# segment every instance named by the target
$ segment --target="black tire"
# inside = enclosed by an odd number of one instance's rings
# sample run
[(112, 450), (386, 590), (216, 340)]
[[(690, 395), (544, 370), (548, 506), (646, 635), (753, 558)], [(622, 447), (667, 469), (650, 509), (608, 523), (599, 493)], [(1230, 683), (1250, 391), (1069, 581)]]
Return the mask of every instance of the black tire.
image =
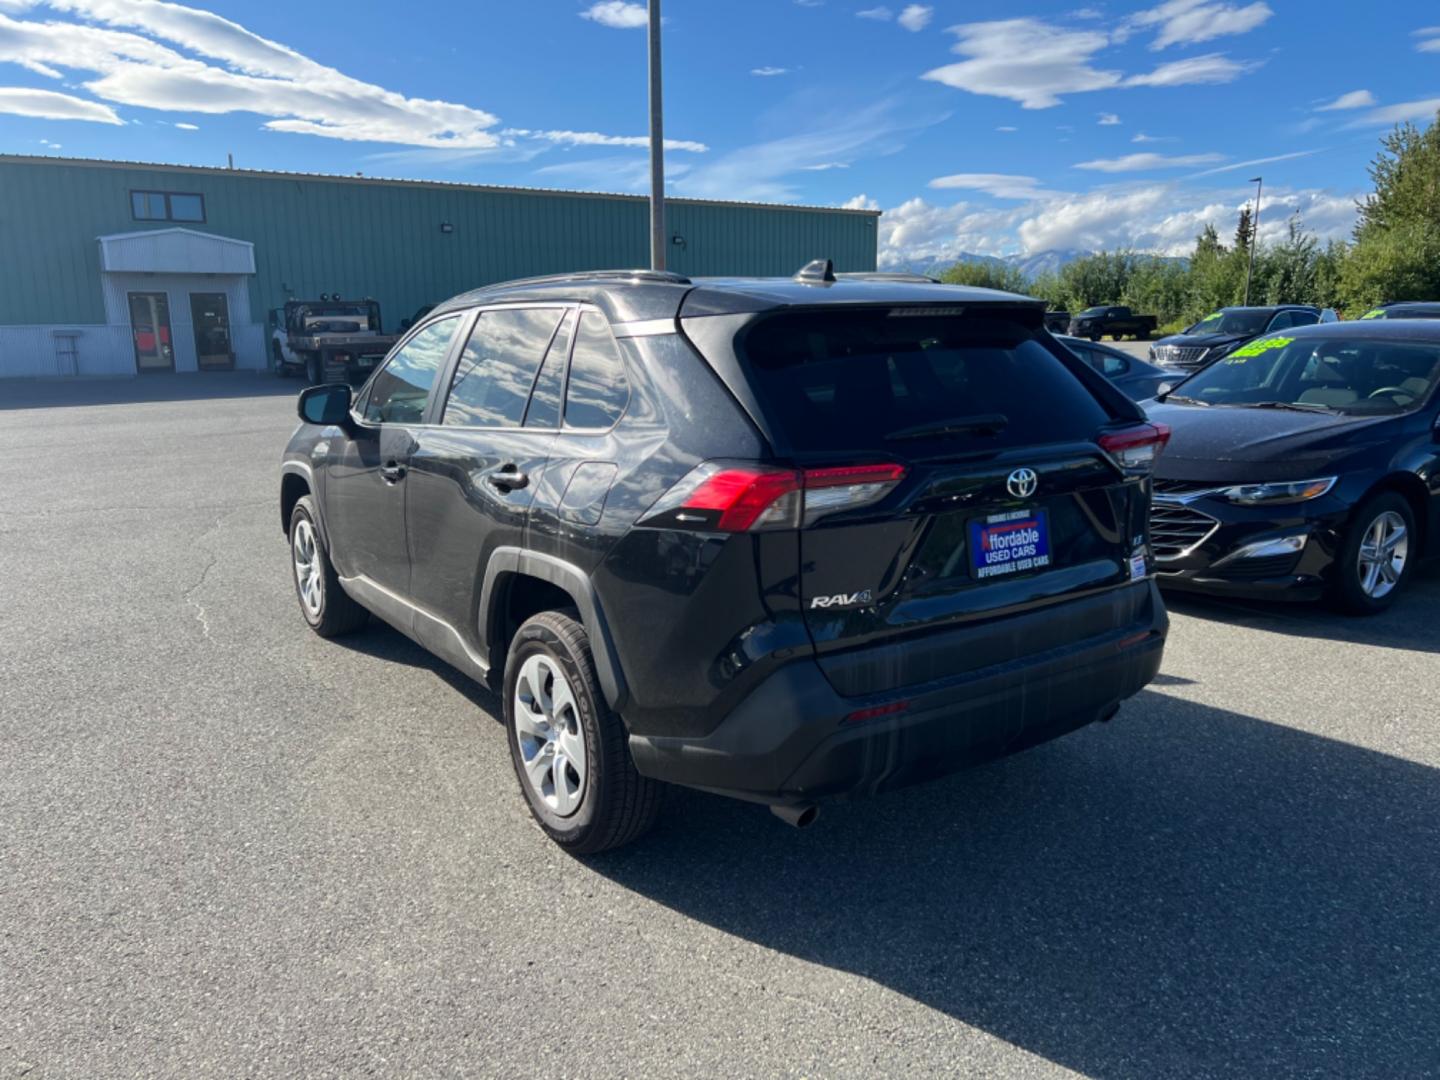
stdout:
[[(504, 717), (512, 761), (521, 790), (540, 828), (566, 851), (576, 855), (594, 854), (630, 843), (652, 827), (659, 813), (663, 786), (637, 773), (629, 752), (625, 728), (619, 716), (610, 710), (600, 689), (586, 631), (571, 612), (546, 611), (532, 617), (519, 628), (511, 644), (507, 658), (503, 694)], [(547, 806), (526, 774), (516, 721), (517, 691), (524, 663), (536, 655), (544, 655), (561, 670), (572, 691), (579, 734), (583, 736), (588, 767), (577, 809), (563, 817)]]
[[(1365, 501), (1354, 512), (1334, 568), (1335, 579), (1332, 583), (1332, 600), (1340, 610), (1349, 614), (1365, 616), (1378, 614), (1388, 609), (1404, 591), (1410, 581), (1420, 550), (1420, 537), (1417, 531), (1414, 511), (1409, 502), (1397, 492), (1379, 492)], [(1398, 579), (1385, 595), (1376, 598), (1365, 591), (1360, 560), (1361, 548), (1368, 532), (1382, 516), (1391, 513), (1398, 515), (1404, 521), (1409, 552)]]
[[(307, 495), (298, 499), (292, 511), (289, 528), (292, 578), (303, 617), (314, 632), (325, 638), (337, 637), (360, 629), (368, 623), (369, 613), (344, 591), (321, 540), (312, 496)], [(308, 601), (302, 582), (296, 547), (307, 529), (313, 546), (313, 558), (318, 562), (315, 583), (318, 587), (318, 605)]]
[(324, 380), (324, 368), (318, 355), (311, 354), (306, 357), (305, 364), (305, 372), (308, 385), (320, 385)]

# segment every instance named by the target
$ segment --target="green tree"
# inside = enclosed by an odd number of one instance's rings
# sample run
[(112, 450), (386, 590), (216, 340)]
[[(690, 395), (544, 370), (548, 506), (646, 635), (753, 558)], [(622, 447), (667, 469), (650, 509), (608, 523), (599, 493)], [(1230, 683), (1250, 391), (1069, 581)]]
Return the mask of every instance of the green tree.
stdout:
[(1029, 292), (1030, 282), (1019, 268), (1001, 262), (963, 261), (955, 264), (941, 274), (941, 280), (947, 284), (989, 288), (1025, 294)]
[(1248, 202), (1241, 210), (1235, 236), (1234, 245), (1235, 249), (1248, 252), (1251, 243), (1254, 238), (1255, 233), (1250, 206)]

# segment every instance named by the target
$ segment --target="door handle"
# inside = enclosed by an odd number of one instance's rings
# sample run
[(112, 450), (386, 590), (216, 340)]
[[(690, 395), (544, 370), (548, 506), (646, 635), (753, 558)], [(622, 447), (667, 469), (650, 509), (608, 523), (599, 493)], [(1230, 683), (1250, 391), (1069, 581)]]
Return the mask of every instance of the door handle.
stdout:
[(392, 460), (380, 469), (380, 474), (383, 480), (390, 484), (395, 484), (402, 480), (406, 474), (406, 467)]
[(507, 493), (512, 490), (526, 488), (530, 482), (527, 474), (519, 470), (517, 465), (510, 463), (486, 475), (486, 481), (492, 486), (503, 493)]

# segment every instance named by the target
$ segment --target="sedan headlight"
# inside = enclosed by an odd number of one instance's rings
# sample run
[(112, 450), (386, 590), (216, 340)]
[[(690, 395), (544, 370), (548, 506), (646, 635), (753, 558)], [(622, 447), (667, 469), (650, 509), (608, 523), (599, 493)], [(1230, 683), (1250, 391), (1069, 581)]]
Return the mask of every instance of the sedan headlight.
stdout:
[(1239, 485), (1222, 489), (1220, 494), (1234, 503), (1245, 505), (1272, 505), (1298, 503), (1315, 499), (1328, 494), (1337, 482), (1337, 476), (1319, 479), (1294, 482)]

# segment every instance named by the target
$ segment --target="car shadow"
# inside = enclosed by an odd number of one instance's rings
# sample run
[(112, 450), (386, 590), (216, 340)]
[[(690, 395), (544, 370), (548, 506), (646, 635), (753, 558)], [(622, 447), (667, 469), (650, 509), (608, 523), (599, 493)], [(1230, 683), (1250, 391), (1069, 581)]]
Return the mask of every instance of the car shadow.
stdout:
[(1440, 565), (1432, 564), (1421, 568), (1406, 591), (1387, 612), (1371, 617), (1347, 616), (1319, 602), (1309, 603), (1221, 598), (1166, 590), (1163, 595), (1168, 609), (1175, 613), (1211, 620), (1238, 624), (1282, 634), (1413, 651), (1440, 653), (1440, 622), (1434, 614), (1440, 609)]
[(233, 371), (138, 375), (125, 377), (83, 377), (32, 379), (8, 379), (0, 384), (0, 411), (110, 405), (271, 396), (297, 396), (306, 383), (299, 379), (281, 379), (268, 372)]
[(871, 800), (827, 807), (818, 826), (797, 834), (759, 808), (677, 790), (657, 831), (634, 847), (590, 860), (594, 870), (640, 895), (750, 943), (863, 977), (1069, 1069), (1101, 1077), (1268, 1075), (1417, 1076), (1440, 1069), (1440, 770), (1148, 690), (1125, 707), (1118, 720), (942, 782)]
[(330, 639), (332, 643), (365, 655), (430, 672), (497, 722), (502, 722), (503, 713), (499, 697), (484, 684), (474, 681), (444, 660), (436, 656), (400, 632), (373, 616), (366, 628), (358, 632)]

